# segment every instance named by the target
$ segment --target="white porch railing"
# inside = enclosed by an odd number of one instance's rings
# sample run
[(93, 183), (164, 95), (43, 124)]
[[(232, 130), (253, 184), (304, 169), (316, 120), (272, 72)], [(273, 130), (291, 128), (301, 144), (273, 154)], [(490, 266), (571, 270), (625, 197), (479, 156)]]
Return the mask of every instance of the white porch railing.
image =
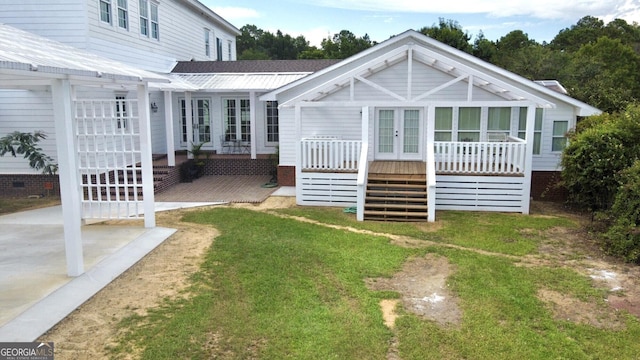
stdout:
[(516, 137), (509, 137), (507, 142), (434, 142), (435, 164), (435, 169), (437, 173), (442, 174), (506, 174), (510, 175), (519, 174), (523, 174), (525, 169), (526, 142)]
[(358, 140), (341, 140), (333, 138), (307, 138), (301, 140), (300, 144), (301, 148), (301, 169), (309, 171), (357, 171), (362, 147), (362, 141)]

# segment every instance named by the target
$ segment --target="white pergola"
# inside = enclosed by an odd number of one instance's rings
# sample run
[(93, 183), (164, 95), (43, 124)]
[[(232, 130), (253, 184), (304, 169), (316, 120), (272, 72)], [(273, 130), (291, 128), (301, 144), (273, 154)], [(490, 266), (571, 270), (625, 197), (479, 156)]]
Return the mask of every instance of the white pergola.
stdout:
[[(137, 167), (142, 175), (142, 183), (135, 184), (142, 192), (141, 209), (135, 209), (144, 213), (144, 224), (146, 228), (155, 227), (155, 219), (150, 130), (148, 83), (169, 83), (167, 77), (128, 66), (0, 23), (0, 89), (50, 90), (53, 106), (53, 117), (59, 169), (60, 189), (64, 222), (64, 234), (68, 276), (78, 276), (84, 273), (81, 228), (87, 188), (82, 182), (91, 177), (85, 172), (84, 179), (79, 170), (88, 165), (90, 157), (103, 161), (105, 152), (122, 154), (123, 159), (128, 152), (136, 152)], [(96, 138), (99, 126), (93, 123), (87, 124), (87, 110), (84, 106), (84, 130), (78, 130), (79, 106), (75, 99), (76, 87), (93, 87), (136, 91), (137, 98), (128, 102), (129, 119), (135, 119), (137, 128), (129, 134), (117, 133), (121, 137), (135, 137), (135, 150), (128, 145), (116, 150), (85, 145)], [(133, 202), (127, 196), (102, 199), (100, 194), (93, 201), (94, 205), (108, 202), (110, 207)], [(104, 105), (92, 105), (93, 120), (98, 118), (97, 112), (100, 107), (106, 112)], [(96, 172), (119, 168), (98, 166)], [(89, 128), (94, 129), (92, 138)], [(105, 137), (103, 130), (99, 135)], [(113, 102), (110, 108), (113, 114)], [(85, 158), (81, 157), (84, 150)]]

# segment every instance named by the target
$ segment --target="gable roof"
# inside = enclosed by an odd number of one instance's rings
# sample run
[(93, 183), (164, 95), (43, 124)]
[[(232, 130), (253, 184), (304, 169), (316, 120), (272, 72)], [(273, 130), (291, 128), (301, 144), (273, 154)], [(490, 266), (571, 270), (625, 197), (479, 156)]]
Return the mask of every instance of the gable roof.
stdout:
[[(462, 81), (473, 82), (474, 86), (493, 93), (507, 100), (523, 100), (528, 99), (535, 102), (542, 107), (553, 107), (554, 103), (540, 96), (568, 103), (576, 108), (576, 114), (582, 116), (597, 114), (601, 111), (589, 105), (545, 87), (525, 78), (501, 68), (412, 30), (409, 30), (340, 62), (262, 96), (260, 100), (273, 100), (284, 95), (288, 102), (292, 101), (320, 99), (331, 91), (335, 91), (348, 85), (351, 78), (362, 80), (371, 74), (382, 70), (411, 56), (414, 60), (450, 75), (455, 79), (451, 83)], [(422, 94), (419, 98), (423, 99), (427, 96)]]
[(0, 86), (7, 88), (18, 88), (39, 85), (47, 85), (49, 80), (53, 78), (61, 78), (94, 83), (139, 83), (152, 81), (159, 82), (169, 82), (167, 78), (161, 75), (143, 70), (114, 61), (16, 28), (5, 24), (0, 24)]
[(289, 72), (294, 73), (311, 73), (316, 72), (341, 61), (339, 60), (317, 59), (312, 59), (308, 60), (249, 60), (227, 61), (179, 61), (171, 72), (174, 73), (285, 73)]

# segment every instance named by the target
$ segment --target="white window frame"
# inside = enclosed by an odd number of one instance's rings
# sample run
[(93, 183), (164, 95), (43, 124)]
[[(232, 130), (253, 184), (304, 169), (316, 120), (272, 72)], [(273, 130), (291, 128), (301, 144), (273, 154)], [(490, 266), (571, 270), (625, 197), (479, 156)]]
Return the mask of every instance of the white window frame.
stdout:
[(146, 37), (150, 37), (150, 32), (149, 9), (149, 0), (139, 0), (139, 7), (140, 29), (140, 35)]
[(211, 45), (210, 41), (211, 37), (211, 33), (209, 29), (208, 28), (204, 28), (204, 38), (205, 52), (205, 56), (208, 58), (212, 57), (211, 56)]
[(129, 19), (128, 0), (116, 0), (115, 5), (116, 5), (118, 25), (119, 29), (128, 30), (129, 28)]
[(126, 97), (126, 93), (116, 93), (115, 98), (116, 102), (115, 104), (116, 108), (117, 124), (118, 129), (127, 129), (127, 121), (128, 113)]
[(222, 41), (220, 38), (216, 37), (216, 59), (217, 61), (221, 61), (223, 60), (222, 45)]
[(265, 106), (265, 140), (267, 146), (276, 146), (279, 142), (279, 110), (277, 101), (266, 101)]
[(150, 30), (150, 38), (160, 41), (159, 18), (159, 4), (153, 1), (149, 3), (149, 8)]
[(232, 41), (230, 40), (227, 41), (228, 54), (228, 58), (227, 60), (231, 61), (233, 59), (232, 56)]
[[(226, 141), (237, 141), (250, 142), (251, 126), (251, 112), (250, 99), (242, 97), (226, 97), (222, 99), (222, 127), (223, 125), (222, 134)], [(236, 129), (232, 132), (228, 133), (229, 123), (229, 115), (227, 111), (228, 107), (228, 101), (235, 101), (233, 117), (236, 122), (232, 125)], [(246, 110), (246, 118), (243, 122), (243, 110)], [(246, 106), (243, 106), (243, 102), (246, 102)], [(246, 131), (242, 131), (244, 127)]]
[[(99, 0), (98, 7), (100, 21), (103, 23), (111, 25), (113, 21), (113, 16), (112, 5), (111, 0)], [(103, 5), (106, 6), (104, 9), (107, 12), (103, 11)], [(103, 15), (106, 15), (107, 19), (105, 19)]]
[[(552, 124), (551, 148), (551, 153), (561, 153), (566, 147), (568, 143), (568, 140), (566, 134), (569, 129), (569, 121), (567, 120), (554, 120)], [(566, 128), (564, 131), (562, 135), (557, 135), (556, 132), (556, 124), (562, 124), (562, 123), (566, 124)], [(560, 140), (561, 138), (564, 142), (562, 148), (558, 149), (555, 149), (554, 146), (556, 142), (555, 140)]]
[[(536, 108), (535, 116), (534, 129), (534, 139), (531, 144), (533, 147), (533, 156), (540, 155), (541, 153), (543, 134), (542, 129), (543, 128), (544, 110), (541, 108)], [(518, 128), (518, 137), (522, 139), (526, 140), (526, 120), (527, 108), (523, 107), (519, 109)], [(521, 120), (524, 115), (524, 125)]]

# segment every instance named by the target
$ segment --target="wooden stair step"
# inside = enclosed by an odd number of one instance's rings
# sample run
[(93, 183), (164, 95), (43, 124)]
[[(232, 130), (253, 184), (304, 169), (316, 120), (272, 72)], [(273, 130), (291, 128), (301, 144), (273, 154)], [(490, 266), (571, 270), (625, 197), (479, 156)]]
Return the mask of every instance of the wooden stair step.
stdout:
[(368, 181), (371, 182), (426, 182), (426, 177), (415, 178), (399, 177), (376, 176), (374, 176), (368, 175)]
[(367, 203), (369, 203), (369, 202), (373, 203), (380, 202), (403, 202), (407, 203), (407, 202), (411, 203), (420, 202), (426, 202), (427, 200), (426, 196), (418, 197), (408, 197), (404, 196), (396, 197), (385, 197), (373, 196), (369, 196), (365, 198)]
[(391, 196), (412, 196), (416, 197), (421, 196), (427, 197), (427, 190), (421, 191), (415, 191), (417, 190), (409, 191), (397, 190), (375, 189), (367, 189), (366, 191), (367, 195), (372, 194)]
[(387, 184), (389, 183), (381, 184), (376, 184), (368, 183), (367, 188), (396, 188), (417, 189), (424, 189), (426, 188), (426, 184)]
[(416, 204), (385, 204), (373, 203), (365, 204), (365, 210), (370, 209), (400, 209), (407, 210), (407, 212), (413, 212), (409, 210), (422, 210), (426, 211), (427, 204), (418, 205)]

